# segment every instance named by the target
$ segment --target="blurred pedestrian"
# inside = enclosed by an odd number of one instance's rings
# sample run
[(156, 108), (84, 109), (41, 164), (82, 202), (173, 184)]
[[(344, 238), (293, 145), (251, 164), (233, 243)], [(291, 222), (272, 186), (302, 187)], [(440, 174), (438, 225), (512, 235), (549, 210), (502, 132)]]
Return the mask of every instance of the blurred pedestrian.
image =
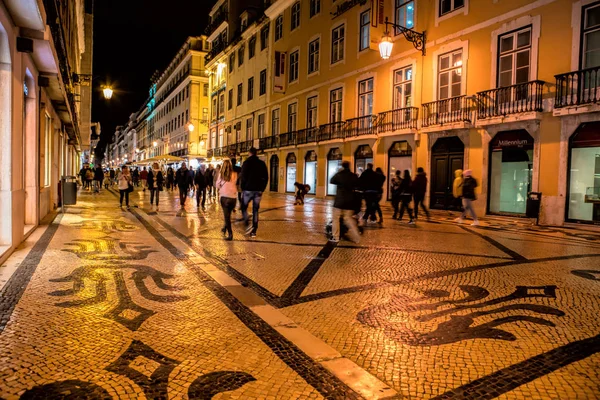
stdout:
[[(458, 168), (455, 172), (455, 178), (453, 182), (453, 190), (452, 188), (453, 197), (455, 198), (454, 203), (459, 210), (462, 199), (463, 174), (463, 170)], [(459, 222), (460, 217), (455, 220)]]
[(163, 190), (164, 176), (162, 172), (158, 163), (153, 163), (152, 168), (148, 171), (147, 176), (147, 185), (150, 192), (150, 204), (152, 209), (155, 199), (156, 201), (156, 211), (158, 211), (159, 201), (159, 192)]
[(409, 211), (408, 212), (409, 218), (409, 224), (414, 224), (413, 213), (412, 209), (410, 207), (410, 203), (412, 199), (412, 181), (411, 176), (409, 170), (405, 170), (403, 176), (402, 180), (400, 184), (400, 198), (401, 202), (398, 220), (402, 220), (405, 210)]
[(142, 171), (140, 173), (140, 178), (143, 189), (143, 191), (145, 191), (147, 186), (147, 182), (148, 172), (146, 169), (146, 167), (143, 167)]
[[(259, 159), (257, 155), (257, 149), (253, 147), (249, 150), (250, 156), (244, 162), (242, 166), (241, 173), (242, 204), (241, 210), (245, 223), (248, 228), (248, 232), (252, 238), (256, 236), (259, 219), (259, 209), (262, 196), (268, 181), (268, 171), (265, 162)], [(253, 209), (252, 225), (249, 227), (248, 215), (247, 211), (250, 201), (252, 201)]]
[(424, 204), (424, 202), (428, 180), (423, 168), (418, 166), (417, 173), (413, 182), (413, 188), (414, 210), (414, 217), (416, 221), (418, 218), (418, 210), (420, 204), (428, 220), (430, 219), (430, 215), (427, 209)]
[(94, 191), (95, 193), (99, 193), (104, 179), (104, 173), (100, 165), (97, 165), (94, 171)]
[(123, 204), (123, 200), (125, 197), (126, 206), (128, 211), (130, 209), (129, 204), (129, 193), (133, 191), (133, 181), (128, 167), (124, 165), (121, 169), (121, 172), (119, 176), (118, 186), (120, 194), (120, 208), (122, 209)]
[[(205, 209), (206, 193), (206, 184), (204, 176), (205, 170), (205, 166), (201, 165), (197, 168), (194, 179), (194, 183), (196, 188), (196, 204), (199, 212), (201, 206), (203, 210)], [(202, 201), (199, 200), (202, 196)]]
[(368, 162), (366, 170), (363, 171), (359, 178), (359, 186), (363, 193), (366, 205), (366, 208), (361, 221), (367, 222), (369, 220), (373, 222), (376, 220), (374, 211), (376, 206), (379, 187), (379, 178), (373, 168), (373, 164)]
[(189, 187), (193, 184), (192, 180), (190, 176), (185, 162), (181, 166), (177, 171), (175, 175), (175, 182), (179, 190), (180, 206), (183, 211), (185, 203), (187, 196)]
[(355, 191), (359, 184), (357, 175), (350, 171), (350, 163), (347, 161), (342, 161), (342, 170), (339, 171), (330, 179), (330, 183), (337, 186), (333, 209), (332, 233), (332, 237), (331, 241), (338, 242), (341, 238), (341, 228), (340, 219), (342, 219), (345, 226), (348, 230), (348, 234), (353, 242), (358, 243), (360, 236), (357, 225), (357, 222), (354, 217), (357, 201), (356, 195)]
[(132, 173), (132, 177), (134, 186), (138, 187), (139, 185), (139, 168), (136, 167), (133, 171)]
[(214, 169), (212, 164), (209, 164), (209, 165), (205, 172), (205, 180), (207, 189), (207, 193), (209, 197), (215, 196), (214, 195)]
[(475, 190), (478, 185), (476, 180), (472, 176), (472, 172), (469, 168), (463, 172), (464, 178), (462, 184), (462, 199), (463, 211), (461, 215), (457, 220), (457, 222), (462, 223), (467, 214), (467, 211), (471, 213), (473, 220), (472, 226), (476, 226), (480, 224), (479, 223), (477, 216), (473, 207), (472, 202), (476, 200)]
[(169, 166), (167, 170), (167, 189), (171, 191), (173, 190), (174, 186), (174, 173), (173, 168)]
[(237, 193), (237, 189), (236, 182), (238, 178), (238, 174), (233, 169), (232, 162), (227, 158), (223, 163), (220, 175), (216, 183), (216, 187), (219, 191), (220, 195), (220, 203), (223, 211), (224, 225), (221, 232), (226, 235), (225, 240), (231, 241), (233, 238), (231, 219), (231, 214), (236, 205)]
[(111, 183), (110, 171), (108, 169), (104, 171), (104, 175), (103, 184), (105, 189), (108, 189)]
[(304, 184), (300, 182), (295, 182), (294, 185), (296, 188), (295, 205), (303, 205), (305, 196), (310, 190), (310, 186)]
[(383, 193), (384, 189), (383, 189), (386, 178), (384, 173), (382, 169), (378, 167), (375, 171), (376, 175), (378, 179), (377, 184), (378, 184), (378, 188), (376, 200), (373, 207), (372, 214), (372, 218), (375, 219), (377, 214), (379, 218), (378, 223), (381, 224), (383, 223), (383, 216), (382, 211), (380, 205), (381, 199), (382, 201)]
[(396, 168), (395, 174), (391, 182), (391, 187), (392, 205), (394, 212), (392, 219), (397, 219), (399, 212), (399, 207), (401, 200), (401, 181), (402, 183), (401, 175), (401, 171)]

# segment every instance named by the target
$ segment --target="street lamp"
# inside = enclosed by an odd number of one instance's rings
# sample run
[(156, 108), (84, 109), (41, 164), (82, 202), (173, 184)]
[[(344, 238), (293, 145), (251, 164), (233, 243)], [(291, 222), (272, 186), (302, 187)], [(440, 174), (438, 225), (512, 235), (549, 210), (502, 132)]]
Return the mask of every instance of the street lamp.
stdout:
[(155, 140), (153, 143), (153, 147), (157, 147), (158, 144)]
[(380, 55), (382, 59), (389, 59), (393, 46), (393, 42), (388, 30), (388, 26), (391, 26), (401, 32), (407, 40), (412, 43), (417, 50), (421, 50), (423, 57), (426, 53), (425, 45), (426, 41), (426, 32), (420, 33), (411, 29), (388, 21), (386, 16), (385, 23), (386, 30), (379, 45)]
[(191, 122), (188, 124), (188, 128), (189, 132), (193, 132), (195, 128), (195, 127)]
[(103, 94), (106, 100), (107, 99), (111, 99), (113, 94), (113, 89), (110, 87), (109, 86), (105, 86), (103, 89)]

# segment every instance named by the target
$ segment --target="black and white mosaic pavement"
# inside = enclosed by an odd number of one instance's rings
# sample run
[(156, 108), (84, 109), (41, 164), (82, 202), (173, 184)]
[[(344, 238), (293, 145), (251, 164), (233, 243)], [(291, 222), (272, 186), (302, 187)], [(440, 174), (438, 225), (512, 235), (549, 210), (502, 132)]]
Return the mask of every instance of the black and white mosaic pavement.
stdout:
[[(258, 238), (247, 238), (242, 223), (234, 224), (234, 242), (222, 241), (220, 206), (211, 200), (203, 212), (190, 200), (181, 214), (176, 194), (164, 193), (159, 212), (150, 211), (147, 193), (134, 192), (131, 212), (118, 210), (114, 192), (82, 197), (78, 205), (56, 218), (0, 292), (0, 399), (80, 398), (305, 399), (385, 398), (440, 399), (542, 398), (547, 399), (600, 398), (600, 230), (536, 227), (523, 220), (485, 219), (480, 227), (455, 224), (450, 213), (435, 213), (431, 222), (421, 221), (414, 227), (389, 219), (381, 226), (367, 226), (360, 244), (327, 242), (323, 231), (331, 216), (331, 202), (312, 198), (303, 206), (294, 206), (292, 198), (281, 195), (263, 196)], [(374, 390), (371, 382), (380, 382), (386, 390)], [(320, 357), (311, 347), (325, 346)], [(289, 328), (306, 333), (286, 335)]]

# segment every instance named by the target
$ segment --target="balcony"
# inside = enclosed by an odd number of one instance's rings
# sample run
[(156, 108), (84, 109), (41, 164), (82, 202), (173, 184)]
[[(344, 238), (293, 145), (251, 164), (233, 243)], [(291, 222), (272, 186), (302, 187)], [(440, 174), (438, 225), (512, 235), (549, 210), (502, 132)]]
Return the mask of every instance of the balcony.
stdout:
[(316, 142), (319, 130), (319, 128), (317, 127), (312, 127), (310, 128), (302, 129), (297, 132), (297, 144), (304, 144)]
[(253, 145), (253, 140), (250, 140), (239, 143), (238, 142), (238, 147), (239, 153), (243, 153), (248, 152)]
[(368, 115), (346, 120), (345, 133), (346, 138), (356, 137), (360, 136), (369, 135), (373, 135), (377, 133), (377, 115)]
[(498, 117), (514, 114), (530, 112), (539, 112), (543, 111), (542, 102), (543, 86), (545, 82), (537, 80), (525, 83), (489, 90), (477, 93), (478, 103), (478, 119)]
[(225, 50), (226, 46), (227, 48), (227, 43), (224, 41), (219, 40), (212, 43), (211, 49), (207, 54), (205, 57), (205, 61), (208, 63), (210, 61), (220, 53)]
[(297, 141), (297, 131), (294, 131), (285, 133), (279, 135), (279, 146), (282, 147), (291, 146), (295, 146)]
[(205, 29), (204, 33), (205, 35), (210, 37), (212, 34), (214, 32), (219, 28), (222, 23), (226, 22), (228, 18), (228, 14), (226, 10), (222, 10), (216, 14), (211, 18), (211, 22), (209, 24)]
[(378, 133), (391, 132), (404, 129), (417, 129), (418, 113), (418, 108), (414, 107), (407, 107), (381, 113), (379, 116)]
[(259, 140), (259, 145), (260, 149), (265, 150), (273, 149), (279, 147), (279, 136), (277, 135), (275, 136), (268, 136)]
[(474, 107), (473, 99), (463, 95), (461, 96), (451, 98), (422, 104), (422, 109), (423, 113), (422, 120), (422, 126), (426, 127), (456, 123), (471, 123), (472, 118), (471, 114)]
[(218, 157), (222, 156), (222, 149), (220, 148), (214, 148), (213, 150), (212, 148), (213, 154), (213, 156)]
[(214, 155), (214, 149), (208, 149), (207, 152), (207, 158), (209, 158), (209, 159), (213, 157)]
[(345, 135), (345, 131), (344, 130), (346, 123), (345, 121), (339, 121), (319, 126), (319, 131), (317, 139), (319, 141), (324, 141), (336, 139), (344, 139)]
[(555, 108), (559, 108), (591, 104), (596, 104), (600, 99), (600, 67), (595, 67), (577, 71), (556, 75), (556, 91)]

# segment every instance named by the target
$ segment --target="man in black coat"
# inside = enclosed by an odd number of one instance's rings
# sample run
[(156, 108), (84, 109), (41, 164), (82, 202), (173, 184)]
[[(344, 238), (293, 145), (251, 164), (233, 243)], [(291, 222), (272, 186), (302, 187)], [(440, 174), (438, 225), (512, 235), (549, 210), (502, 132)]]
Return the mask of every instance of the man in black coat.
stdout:
[[(206, 192), (206, 183), (204, 175), (204, 169), (200, 165), (196, 171), (194, 179), (194, 183), (196, 187), (196, 200), (197, 208), (200, 209), (200, 203), (203, 209), (205, 208)], [(200, 197), (202, 197), (202, 201), (200, 201)]]
[(187, 168), (186, 163), (182, 163), (182, 167), (177, 170), (175, 177), (175, 182), (179, 189), (180, 205), (182, 209), (184, 208), (188, 190), (192, 183), (192, 179)]
[(367, 168), (361, 175), (359, 179), (359, 185), (364, 194), (364, 197), (366, 205), (366, 209), (362, 218), (365, 223), (370, 216), (373, 221), (376, 219), (375, 215), (375, 211), (377, 207), (379, 191), (381, 187), (380, 181), (380, 177), (373, 169), (373, 164), (368, 162)]
[(242, 202), (241, 207), (243, 218), (247, 226), (249, 225), (247, 209), (251, 200), (253, 204), (253, 221), (252, 226), (247, 230), (251, 237), (255, 237), (257, 232), (258, 224), (260, 202), (268, 181), (268, 171), (265, 163), (257, 157), (257, 149), (253, 147), (250, 150), (250, 156), (242, 165), (240, 176), (241, 187), (242, 191)]
[(348, 229), (348, 234), (353, 242), (358, 243), (360, 236), (356, 221), (353, 216), (355, 212), (356, 205), (359, 200), (356, 196), (355, 191), (359, 184), (359, 179), (356, 174), (350, 171), (350, 164), (347, 160), (342, 163), (342, 169), (331, 178), (330, 183), (337, 186), (336, 196), (334, 201), (332, 229), (332, 241), (338, 242), (340, 238), (340, 218), (342, 218), (345, 225)]

